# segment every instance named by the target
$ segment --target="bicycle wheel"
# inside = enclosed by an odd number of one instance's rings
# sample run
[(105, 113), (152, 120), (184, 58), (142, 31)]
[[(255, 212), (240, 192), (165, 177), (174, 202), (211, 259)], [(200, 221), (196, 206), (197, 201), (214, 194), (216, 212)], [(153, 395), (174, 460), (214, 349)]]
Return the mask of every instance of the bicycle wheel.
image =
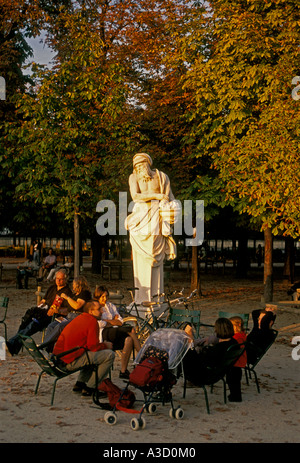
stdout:
[(135, 329), (136, 333), (141, 345), (143, 345), (143, 344), (149, 336), (154, 330), (152, 326), (144, 319), (140, 317), (130, 316), (123, 318), (124, 323), (132, 325)]

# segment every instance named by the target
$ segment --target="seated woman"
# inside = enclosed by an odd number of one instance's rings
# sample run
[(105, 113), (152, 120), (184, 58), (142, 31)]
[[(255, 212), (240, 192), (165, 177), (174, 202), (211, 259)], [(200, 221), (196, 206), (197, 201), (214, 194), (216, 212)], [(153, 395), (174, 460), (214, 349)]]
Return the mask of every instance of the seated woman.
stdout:
[(118, 311), (115, 305), (107, 301), (109, 294), (108, 289), (104, 286), (98, 286), (94, 293), (94, 299), (98, 301), (101, 307), (103, 308), (102, 313), (101, 321), (99, 321), (100, 333), (100, 342), (112, 342), (113, 346), (113, 350), (122, 350), (121, 361), (121, 369), (119, 377), (123, 379), (128, 379), (130, 374), (127, 368), (131, 353), (133, 348), (138, 352), (141, 347), (135, 331), (132, 326), (123, 325), (123, 320)]
[(71, 309), (68, 314), (66, 318), (62, 317), (50, 323), (47, 329), (44, 340), (43, 345), (48, 352), (52, 352), (53, 347), (60, 334), (67, 324), (77, 316), (78, 314), (83, 312), (83, 307), (86, 302), (92, 300), (92, 295), (87, 281), (85, 277), (81, 276), (74, 279), (72, 285), (72, 296), (70, 296), (65, 293), (61, 293), (60, 296), (65, 299)]
[(92, 299), (92, 295), (89, 286), (88, 282), (84, 276), (81, 276), (74, 279), (72, 285), (72, 290), (74, 297), (71, 297), (63, 293), (61, 295), (62, 298), (66, 299), (69, 305), (72, 309), (71, 313), (73, 314), (67, 317), (73, 319), (75, 314), (76, 315), (83, 312), (83, 307), (86, 302)]
[[(247, 364), (247, 354), (245, 349), (243, 353), (240, 357), (236, 362), (230, 372), (227, 376), (227, 382), (230, 389), (231, 393), (228, 398), (230, 402), (241, 402), (242, 400), (241, 388), (242, 370)], [(245, 332), (243, 319), (238, 316), (234, 316), (229, 319), (233, 325), (234, 330), (234, 334), (233, 338), (240, 344), (242, 348), (244, 347), (247, 339), (247, 336)]]
[[(230, 320), (225, 318), (218, 318), (215, 323), (215, 334), (219, 341), (217, 344), (210, 345), (198, 352), (194, 349), (190, 349), (185, 356), (183, 360), (184, 372), (186, 379), (197, 386), (203, 384), (203, 380), (207, 375), (207, 366), (221, 366), (228, 348), (232, 345), (236, 345), (237, 341), (233, 338), (234, 334), (234, 329)], [(232, 381), (230, 381), (230, 385), (232, 386)]]

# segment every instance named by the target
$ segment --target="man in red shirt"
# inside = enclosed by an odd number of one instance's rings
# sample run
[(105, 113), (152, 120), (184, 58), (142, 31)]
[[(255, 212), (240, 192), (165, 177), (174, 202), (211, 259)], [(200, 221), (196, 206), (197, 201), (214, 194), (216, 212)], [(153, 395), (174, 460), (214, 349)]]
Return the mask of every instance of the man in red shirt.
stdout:
[(86, 349), (78, 349), (71, 353), (59, 358), (66, 364), (66, 368), (71, 371), (75, 370), (79, 367), (86, 366), (79, 374), (77, 382), (73, 390), (77, 392), (81, 391), (83, 395), (91, 395), (97, 386), (95, 372), (89, 365), (98, 365), (98, 383), (100, 383), (107, 375), (113, 364), (115, 354), (112, 350), (112, 343), (109, 342), (99, 343), (99, 325), (97, 319), (101, 318), (102, 309), (97, 301), (89, 301), (84, 306), (84, 312), (72, 320), (64, 329), (60, 335), (53, 349), (53, 354), (57, 355), (79, 346)]

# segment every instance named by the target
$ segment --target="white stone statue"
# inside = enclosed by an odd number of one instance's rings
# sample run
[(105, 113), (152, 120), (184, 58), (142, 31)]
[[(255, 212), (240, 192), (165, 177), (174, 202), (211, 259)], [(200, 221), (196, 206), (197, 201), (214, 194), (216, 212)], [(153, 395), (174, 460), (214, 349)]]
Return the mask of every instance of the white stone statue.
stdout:
[(130, 233), (130, 241), (132, 246), (134, 279), (134, 286), (140, 289), (135, 292), (135, 302), (140, 303), (153, 300), (152, 296), (164, 292), (163, 269), (164, 258), (175, 259), (176, 255), (176, 243), (171, 235), (172, 231), (171, 224), (175, 223), (181, 212), (181, 203), (175, 200), (171, 188), (168, 176), (156, 169), (151, 170), (152, 160), (147, 153), (138, 153), (133, 158), (133, 172), (129, 178), (130, 191), (134, 206), (132, 212), (125, 220), (125, 227)]

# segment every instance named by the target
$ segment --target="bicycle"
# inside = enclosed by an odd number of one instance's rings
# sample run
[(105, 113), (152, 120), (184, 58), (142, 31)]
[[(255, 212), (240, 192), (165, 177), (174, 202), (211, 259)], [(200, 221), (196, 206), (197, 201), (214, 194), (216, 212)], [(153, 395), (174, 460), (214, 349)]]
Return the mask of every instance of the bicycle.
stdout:
[[(135, 303), (131, 289), (130, 289), (133, 301), (132, 301), (130, 309), (128, 312), (128, 316), (123, 318), (124, 323), (130, 324), (134, 327), (140, 342), (141, 346), (152, 332), (160, 328), (166, 328), (168, 325), (168, 316), (173, 304), (184, 304), (188, 310), (188, 303), (196, 294), (197, 290), (195, 290), (187, 297), (182, 296), (184, 288), (178, 293), (179, 297), (171, 300), (171, 296), (177, 293), (177, 290), (169, 294), (162, 293), (158, 295), (154, 295), (153, 297), (166, 297), (166, 302), (157, 302), (151, 301), (142, 303), (141, 305), (145, 315), (145, 318), (141, 317), (140, 314), (141, 307)], [(156, 316), (155, 309), (162, 309), (160, 314)], [(131, 314), (133, 307), (137, 314), (136, 316)]]
[(140, 314), (140, 309), (145, 315), (149, 307), (147, 307), (146, 303), (142, 304), (137, 304), (134, 299), (133, 292), (134, 290), (138, 290), (138, 288), (126, 288), (130, 293), (132, 301), (125, 309), (124, 307), (122, 312), (123, 322), (132, 326), (135, 330), (141, 345), (143, 344), (148, 337), (154, 330), (153, 326), (148, 322), (148, 317), (143, 318)]

